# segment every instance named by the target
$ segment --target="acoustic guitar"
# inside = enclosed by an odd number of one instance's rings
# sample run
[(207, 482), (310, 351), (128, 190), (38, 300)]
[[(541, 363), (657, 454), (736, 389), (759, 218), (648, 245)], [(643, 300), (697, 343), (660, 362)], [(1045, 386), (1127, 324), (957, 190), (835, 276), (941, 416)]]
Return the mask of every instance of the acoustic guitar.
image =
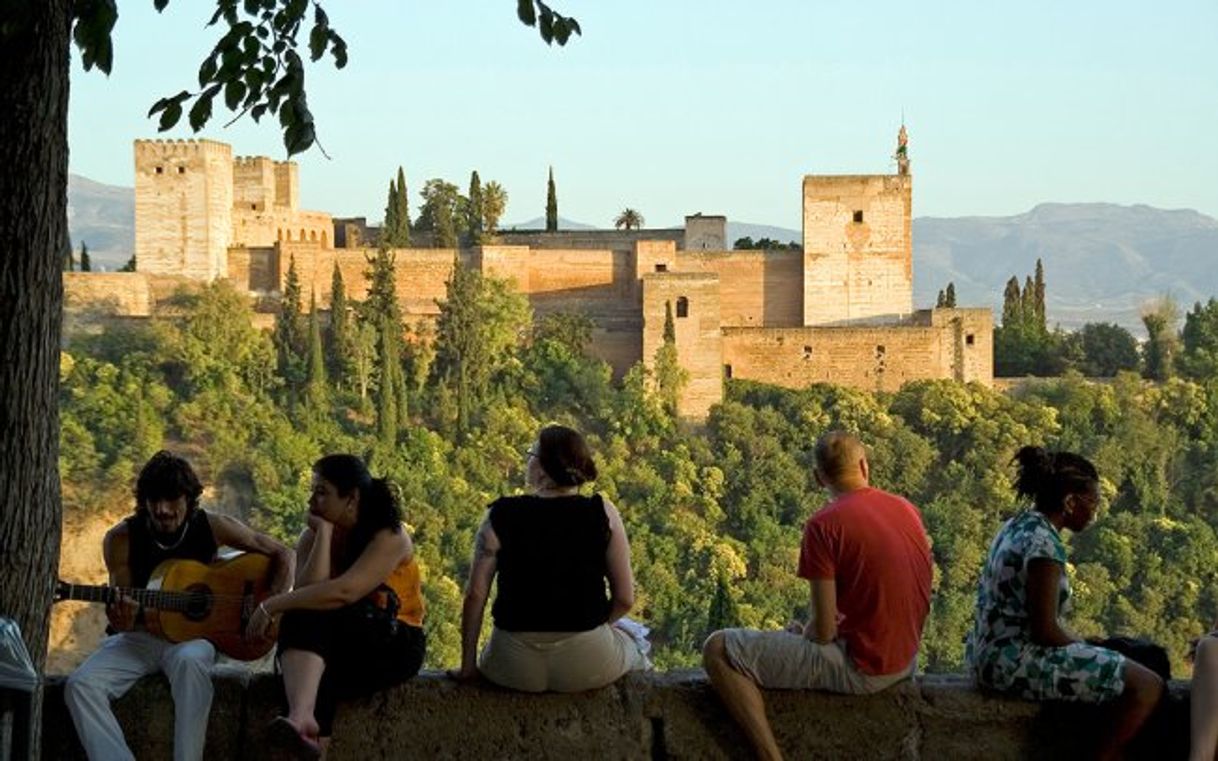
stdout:
[(208, 640), (223, 654), (238, 660), (255, 660), (265, 655), (274, 644), (275, 632), (271, 631), (264, 640), (246, 640), (244, 636), (246, 625), (260, 603), (269, 596), (272, 560), (268, 556), (256, 553), (244, 553), (208, 564), (189, 560), (175, 559), (162, 562), (153, 572), (146, 588), (124, 588), (101, 585), (80, 585), (57, 581), (54, 602), (66, 600), (112, 603), (120, 592), (144, 607), (144, 625), (150, 633), (174, 643), (200, 638)]

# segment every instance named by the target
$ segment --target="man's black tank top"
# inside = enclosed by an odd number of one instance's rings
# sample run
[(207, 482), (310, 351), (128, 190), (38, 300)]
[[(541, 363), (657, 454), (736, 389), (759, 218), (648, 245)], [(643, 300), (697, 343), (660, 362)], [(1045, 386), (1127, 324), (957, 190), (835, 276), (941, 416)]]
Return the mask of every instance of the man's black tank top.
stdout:
[(492, 610), (495, 625), (502, 630), (520, 632), (574, 632), (591, 630), (607, 621), (611, 605), (606, 586), (606, 552), (611, 534), (602, 498), (576, 495), (548, 498), (529, 496), (502, 497), (490, 506), (490, 522), (501, 544), (497, 559), (498, 591)]
[(196, 508), (186, 520), (185, 533), (171, 542), (155, 539), (145, 514), (139, 513), (126, 519), (128, 531), (128, 563), (132, 576), (133, 587), (145, 588), (153, 571), (162, 562), (169, 559), (188, 559), (210, 564), (215, 558), (218, 547), (205, 511)]

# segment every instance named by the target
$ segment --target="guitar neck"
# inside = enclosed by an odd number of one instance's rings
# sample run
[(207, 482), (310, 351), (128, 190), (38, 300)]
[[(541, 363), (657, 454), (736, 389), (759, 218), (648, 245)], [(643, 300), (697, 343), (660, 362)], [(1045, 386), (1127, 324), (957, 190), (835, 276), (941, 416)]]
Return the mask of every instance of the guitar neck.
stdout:
[(183, 610), (189, 599), (189, 593), (183, 592), (97, 585), (64, 584), (63, 599), (107, 604), (115, 600), (121, 594), (134, 600), (142, 606), (166, 610)]

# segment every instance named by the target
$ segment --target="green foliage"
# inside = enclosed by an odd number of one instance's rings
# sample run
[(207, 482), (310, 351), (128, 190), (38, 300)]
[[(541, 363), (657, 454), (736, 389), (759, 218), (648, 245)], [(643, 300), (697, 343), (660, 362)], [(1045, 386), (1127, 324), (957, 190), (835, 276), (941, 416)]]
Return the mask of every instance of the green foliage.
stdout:
[(399, 167), (396, 180), (391, 179), (388, 192), (385, 214), (381, 235), (381, 239), (384, 245), (390, 247), (408, 247), (410, 243), (410, 232), (411, 226), (406, 183), (403, 169)]
[(616, 229), (635, 230), (641, 229), (645, 223), (645, 220), (641, 213), (634, 209), (627, 207), (615, 218), (613, 224)]
[(86, 243), (82, 242), (79, 259), (81, 272), (91, 272), (91, 261)]
[(457, 186), (438, 178), (434, 178), (427, 181), (422, 192), (423, 202), (415, 226), (416, 230), (433, 232), (434, 246), (442, 248), (455, 248), (458, 244), (459, 223), (462, 222), (462, 212), (467, 202), (459, 194)]
[[(594, 486), (620, 508), (631, 540), (638, 616), (653, 627), (656, 663), (662, 667), (696, 666), (706, 632), (729, 624), (774, 629), (807, 614), (808, 585), (795, 576), (802, 524), (826, 499), (812, 477), (813, 443), (829, 428), (856, 431), (867, 443), (874, 485), (905, 495), (920, 508), (932, 540), (935, 571), (932, 612), (923, 637), (922, 661), (931, 670), (959, 669), (981, 562), (1000, 523), (1020, 508), (1011, 489), (1011, 456), (1025, 443), (1077, 451), (1095, 461), (1101, 475), (1101, 511), (1095, 526), (1068, 538), (1075, 603), (1066, 623), (1082, 635), (1143, 635), (1165, 644), (1180, 668), (1190, 639), (1206, 629), (1218, 611), (1218, 379), (1212, 376), (1151, 383), (1128, 371), (1101, 385), (1074, 373), (1021, 386), (1010, 394), (948, 380), (911, 382), (892, 395), (820, 384), (796, 391), (733, 379), (703, 426), (685, 430), (674, 418), (661, 354), (650, 372), (640, 362), (615, 384), (607, 365), (584, 355), (597, 328), (586, 317), (555, 312), (533, 322), (526, 302), (510, 285), (459, 265), (454, 269), (435, 333), (434, 362), (428, 331), (412, 328), (405, 342), (393, 283), (392, 251), (369, 260), (371, 288), (367, 301), (350, 310), (351, 364), (346, 389), (327, 385), (325, 405), (289, 403), (270, 335), (253, 328), (249, 300), (222, 282), (175, 295), (168, 312), (143, 325), (116, 325), (99, 334), (71, 336), (61, 363), (61, 473), (68, 510), (85, 510), (128, 493), (135, 469), (161, 445), (189, 453), (219, 501), (288, 542), (303, 527), (311, 463), (324, 452), (350, 451), (365, 457), (399, 488), (424, 575), (430, 667), (452, 666), (458, 657), (461, 596), (475, 531), (491, 499), (522, 489), (523, 452), (544, 422), (559, 421), (587, 431), (601, 474)], [(315, 356), (336, 351), (310, 310), (306, 346), (309, 387), (320, 377)], [(403, 409), (404, 388), (418, 401)], [(659, 352), (675, 349), (675, 330)]]
[(482, 189), (481, 215), (482, 219), (482, 240), (487, 240), (493, 237), (497, 230), (508, 200), (508, 194), (502, 185), (496, 181), (489, 181)]
[(468, 194), (467, 217), (464, 226), (471, 241), (477, 243), (483, 241), (483, 218), (484, 202), (482, 185), (478, 173), (475, 169), (471, 174)]
[(1182, 349), (1178, 359), (1178, 364), (1181, 374), (1189, 378), (1200, 379), (1218, 376), (1218, 300), (1211, 298), (1204, 305), (1199, 302), (1195, 303), (1193, 309), (1185, 315), (1185, 321), (1181, 336)]
[(307, 370), (305, 362), (306, 338), (304, 323), (302, 315), (302, 296), (300, 284), (293, 255), (290, 260), (272, 338), (277, 352), (279, 374), (290, 397), (294, 397), (302, 390), (306, 377)]
[(750, 236), (745, 236), (736, 240), (733, 245), (733, 249), (738, 250), (802, 250), (802, 245), (795, 241), (791, 241), (784, 243), (767, 237), (763, 237), (755, 241)]
[(556, 232), (558, 229), (558, 211), (556, 189), (553, 173), (552, 165), (549, 170), (549, 174), (547, 186), (547, 196), (545, 214), (546, 225), (545, 230), (548, 232)]
[(947, 286), (944, 290), (940, 290), (936, 302), (936, 308), (956, 308), (956, 296), (954, 282), (949, 282)]
[[(1178, 308), (1171, 296), (1164, 296), (1146, 307), (1141, 316), (1149, 338), (1143, 348), (1143, 359), (1144, 373), (1147, 378), (1161, 381), (1172, 377), (1175, 373), (1180, 341), (1175, 329), (1179, 318)], [(1194, 320), (1194, 326), (1200, 330), (1200, 320)], [(1199, 341), (1194, 345), (1200, 345)]]
[(354, 338), (352, 330), (351, 319), (342, 273), (336, 261), (332, 275), (330, 319), (326, 336), (327, 341), (326, 352), (329, 377), (335, 388), (346, 389), (352, 386), (351, 377), (353, 372), (354, 354)]
[(137, 264), (136, 255), (132, 254), (128, 261), (118, 270), (121, 272), (137, 272)]
[(1088, 323), (1075, 335), (1083, 358), (1078, 369), (1085, 375), (1093, 377), (1111, 377), (1123, 371), (1138, 371), (1141, 363), (1137, 341), (1129, 331), (1113, 323)]

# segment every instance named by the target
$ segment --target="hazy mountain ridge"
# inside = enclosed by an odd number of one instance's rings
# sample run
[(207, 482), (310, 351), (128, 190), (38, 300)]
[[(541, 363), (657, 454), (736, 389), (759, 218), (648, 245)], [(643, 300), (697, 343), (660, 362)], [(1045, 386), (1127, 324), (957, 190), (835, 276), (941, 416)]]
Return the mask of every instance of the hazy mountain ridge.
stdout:
[[(1050, 321), (1072, 329), (1086, 322), (1114, 321), (1140, 333), (1140, 307), (1148, 300), (1167, 292), (1185, 309), (1218, 293), (1218, 220), (1192, 210), (1163, 210), (1144, 205), (1125, 206), (1102, 203), (1043, 203), (1018, 216), (924, 217), (913, 220), (915, 307), (931, 306), (939, 290), (954, 281), (959, 305), (989, 305), (1000, 311), (1004, 284), (1013, 274), (1022, 279), (1033, 271), (1037, 257), (1044, 260), (1048, 288), (1047, 303)], [(134, 206), (133, 189), (102, 184), (77, 175), (69, 175), (69, 229), (75, 249), (87, 241), (94, 263), (112, 271), (128, 261), (133, 248)], [(742, 236), (800, 242), (803, 233), (792, 228), (728, 221), (728, 246)], [(544, 216), (501, 226), (505, 229), (544, 229)], [(608, 229), (560, 217), (560, 230)]]

